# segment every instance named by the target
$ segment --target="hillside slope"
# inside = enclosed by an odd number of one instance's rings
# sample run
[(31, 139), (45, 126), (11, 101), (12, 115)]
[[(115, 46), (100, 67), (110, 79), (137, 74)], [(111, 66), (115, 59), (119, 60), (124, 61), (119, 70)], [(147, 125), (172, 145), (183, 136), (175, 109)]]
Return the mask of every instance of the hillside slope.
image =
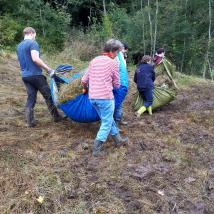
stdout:
[[(175, 101), (155, 112), (152, 117), (146, 114), (140, 120), (135, 118), (131, 103), (135, 90), (132, 83), (129, 95), (125, 104), (125, 117), (129, 124), (122, 128), (123, 133), (128, 136), (130, 140), (127, 146), (117, 149), (112, 147), (111, 139), (106, 144), (103, 156), (98, 158), (92, 158), (91, 149), (99, 124), (80, 124), (70, 121), (57, 124), (52, 123), (43, 99), (39, 96), (35, 112), (38, 123), (37, 128), (30, 129), (25, 127), (24, 114), (24, 105), (26, 97), (24, 85), (22, 84), (17, 63), (15, 58), (0, 61), (0, 119), (0, 213), (103, 213), (142, 213), (147, 214), (160, 213), (164, 214), (173, 213), (192, 213), (197, 214), (205, 213), (214, 214), (214, 84), (206, 81), (189, 81), (187, 85), (182, 86)], [(89, 149), (84, 150), (81, 145), (83, 141), (89, 144)], [(40, 196), (44, 197), (44, 201), (40, 204), (36, 199)], [(180, 82), (185, 82), (184, 76)]]

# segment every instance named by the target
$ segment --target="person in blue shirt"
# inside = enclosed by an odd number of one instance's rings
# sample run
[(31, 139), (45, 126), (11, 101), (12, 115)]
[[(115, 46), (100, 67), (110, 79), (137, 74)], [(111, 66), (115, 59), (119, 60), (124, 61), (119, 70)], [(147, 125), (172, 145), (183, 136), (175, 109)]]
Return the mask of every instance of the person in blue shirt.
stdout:
[(127, 125), (127, 122), (123, 120), (122, 121), (123, 111), (123, 104), (128, 93), (128, 85), (129, 87), (128, 78), (128, 74), (126, 62), (128, 47), (129, 46), (125, 43), (121, 43), (123, 44), (122, 50), (118, 53), (117, 59), (119, 63), (119, 67), (120, 83), (120, 88), (118, 89), (114, 89), (113, 92), (115, 96), (115, 105), (114, 118), (117, 125)]
[(40, 57), (40, 51), (39, 46), (35, 39), (36, 37), (36, 32), (34, 28), (30, 27), (27, 27), (23, 30), (24, 40), (19, 43), (17, 47), (17, 53), (18, 59), (20, 66), (22, 79), (26, 88), (27, 94), (28, 95), (26, 104), (25, 108), (25, 112), (27, 124), (28, 127), (32, 127), (36, 126), (34, 115), (34, 107), (36, 103), (37, 95), (38, 90), (42, 94), (45, 100), (49, 110), (53, 118), (54, 122), (58, 122), (62, 120), (62, 116), (58, 113), (57, 109), (54, 104), (51, 95), (50, 89), (45, 76), (42, 73), (42, 69), (44, 69), (48, 72), (50, 76), (54, 76), (54, 71), (50, 67), (46, 65)]
[(150, 56), (146, 55), (144, 56), (143, 56), (140, 64), (137, 68), (134, 77), (134, 81), (137, 85), (137, 88), (142, 98), (143, 98), (144, 104), (139, 110), (135, 113), (137, 117), (139, 117), (147, 110), (151, 116), (152, 114), (153, 95), (155, 76), (155, 74), (153, 65), (151, 65), (152, 61), (152, 59)]

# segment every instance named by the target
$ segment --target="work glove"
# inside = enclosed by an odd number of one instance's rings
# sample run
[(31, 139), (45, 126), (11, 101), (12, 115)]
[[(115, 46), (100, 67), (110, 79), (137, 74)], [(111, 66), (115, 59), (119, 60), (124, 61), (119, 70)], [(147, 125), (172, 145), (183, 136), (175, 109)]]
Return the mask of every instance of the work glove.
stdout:
[(48, 73), (51, 79), (52, 78), (55, 76), (55, 70), (52, 70), (48, 71)]

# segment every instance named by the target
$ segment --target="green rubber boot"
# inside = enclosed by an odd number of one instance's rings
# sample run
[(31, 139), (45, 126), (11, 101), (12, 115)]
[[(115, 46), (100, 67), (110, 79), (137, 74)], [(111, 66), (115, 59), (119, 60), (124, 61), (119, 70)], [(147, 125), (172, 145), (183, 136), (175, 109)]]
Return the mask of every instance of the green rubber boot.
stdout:
[(140, 117), (141, 115), (142, 114), (147, 110), (145, 106), (143, 106), (135, 113), (137, 117)]
[(147, 108), (149, 115), (152, 115), (152, 106), (150, 106)]

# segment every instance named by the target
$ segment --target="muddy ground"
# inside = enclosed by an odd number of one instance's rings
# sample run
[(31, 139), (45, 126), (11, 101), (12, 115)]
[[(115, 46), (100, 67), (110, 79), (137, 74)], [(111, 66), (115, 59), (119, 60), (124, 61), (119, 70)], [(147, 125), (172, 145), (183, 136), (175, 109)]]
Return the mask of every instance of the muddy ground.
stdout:
[[(92, 143), (100, 124), (80, 124), (70, 121), (65, 121), (61, 123), (53, 123), (43, 100), (39, 95), (35, 112), (38, 122), (38, 126), (32, 129), (25, 127), (24, 114), (24, 103), (26, 98), (25, 89), (21, 81), (16, 60), (12, 58), (5, 60), (1, 59), (0, 64), (0, 193), (0, 213), (75, 213), (96, 213), (103, 214), (107, 213), (114, 214), (125, 213), (130, 214), (134, 213), (151, 214), (157, 213), (166, 214), (200, 214), (204, 213), (209, 214), (214, 214), (214, 84), (203, 81), (181, 86), (176, 100), (155, 112), (152, 117), (146, 114), (140, 120), (135, 118), (131, 103), (134, 91), (132, 86), (125, 105), (125, 119), (130, 123), (126, 126), (121, 127), (123, 133), (129, 137), (129, 142), (127, 146), (119, 148), (113, 148), (111, 139), (107, 142), (102, 156), (94, 159), (91, 154)], [(81, 146), (83, 142), (89, 143), (89, 149), (85, 150)], [(42, 204), (37, 201), (39, 196), (43, 197)]]

